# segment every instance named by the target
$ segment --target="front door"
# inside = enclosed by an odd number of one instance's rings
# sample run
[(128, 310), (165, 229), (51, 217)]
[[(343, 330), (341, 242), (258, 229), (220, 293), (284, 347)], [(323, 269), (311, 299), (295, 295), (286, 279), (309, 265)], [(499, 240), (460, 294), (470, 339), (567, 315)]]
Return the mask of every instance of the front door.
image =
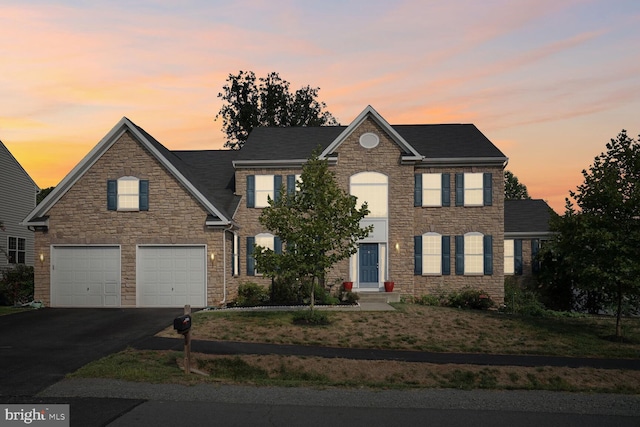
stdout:
[(359, 245), (359, 288), (379, 288), (379, 244), (365, 244), (363, 243)]

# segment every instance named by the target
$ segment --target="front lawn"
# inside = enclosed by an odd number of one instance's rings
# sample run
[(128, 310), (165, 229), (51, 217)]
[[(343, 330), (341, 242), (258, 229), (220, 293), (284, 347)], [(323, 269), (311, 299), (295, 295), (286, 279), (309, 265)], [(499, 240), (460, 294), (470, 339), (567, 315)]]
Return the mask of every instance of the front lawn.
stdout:
[[(452, 352), (469, 352), (503, 354), (543, 354), (561, 356), (615, 358), (640, 358), (640, 318), (624, 319), (626, 343), (619, 343), (608, 339), (614, 329), (615, 319), (599, 317), (526, 318), (495, 313), (396, 303), (397, 312), (332, 311), (327, 313), (332, 324), (324, 326), (294, 325), (292, 312), (238, 311), (217, 311), (194, 313), (193, 318), (192, 337), (196, 340), (242, 341), (361, 348), (373, 348)], [(640, 394), (640, 371), (609, 370), (589, 368), (486, 366), (339, 359), (270, 355), (250, 355), (230, 356), (193, 354), (193, 364), (210, 376), (187, 375), (177, 366), (184, 356), (179, 352), (157, 351), (139, 351), (130, 349), (89, 364), (70, 376), (74, 378), (113, 378), (131, 381), (190, 384), (209, 383), (321, 387), (415, 388), (428, 387), (471, 389), (529, 389)], [(171, 328), (167, 328), (160, 335), (176, 338), (181, 337)]]

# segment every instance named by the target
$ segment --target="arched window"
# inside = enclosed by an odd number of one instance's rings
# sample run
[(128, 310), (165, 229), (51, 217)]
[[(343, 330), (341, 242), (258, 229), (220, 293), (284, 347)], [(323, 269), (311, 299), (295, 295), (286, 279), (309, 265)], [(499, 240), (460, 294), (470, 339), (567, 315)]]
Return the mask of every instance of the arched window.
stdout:
[(368, 218), (388, 218), (388, 176), (377, 172), (361, 172), (350, 177), (350, 193), (357, 198), (359, 207), (366, 201), (370, 212)]

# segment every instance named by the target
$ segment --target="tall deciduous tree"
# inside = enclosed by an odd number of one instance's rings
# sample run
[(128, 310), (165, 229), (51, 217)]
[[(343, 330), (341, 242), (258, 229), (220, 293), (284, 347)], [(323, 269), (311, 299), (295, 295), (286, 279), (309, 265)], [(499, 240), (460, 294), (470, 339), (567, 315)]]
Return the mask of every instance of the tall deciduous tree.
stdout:
[(563, 260), (566, 268), (570, 269), (575, 284), (579, 289), (597, 294), (603, 303), (607, 303), (614, 308), (616, 315), (616, 337), (622, 337), (621, 317), (626, 306), (637, 307), (640, 290), (640, 198), (640, 143), (627, 135), (623, 129), (618, 136), (605, 146), (607, 150), (596, 157), (588, 170), (582, 170), (584, 181), (575, 191), (570, 191), (570, 198), (574, 200), (575, 204), (567, 197), (565, 215), (553, 226), (559, 233), (552, 247)]
[(505, 199), (511, 200), (512, 199), (530, 199), (527, 188), (524, 184), (520, 183), (517, 177), (509, 170), (505, 170), (504, 174), (505, 188)]
[(252, 129), (258, 126), (292, 127), (299, 126), (323, 126), (338, 125), (337, 121), (326, 109), (326, 104), (317, 100), (319, 88), (313, 88), (308, 85), (290, 93), (290, 83), (280, 77), (278, 73), (272, 72), (265, 77), (257, 79), (253, 71), (246, 72), (241, 71), (236, 75), (230, 74), (227, 79), (222, 91), (218, 95), (225, 103), (217, 114), (215, 119), (222, 118), (223, 122), (223, 130), (227, 135), (225, 146), (234, 149), (240, 149), (247, 139)]
[(372, 226), (361, 228), (360, 221), (370, 212), (365, 202), (359, 209), (356, 197), (350, 195), (339, 187), (332, 172), (328, 168), (327, 160), (320, 160), (316, 152), (304, 165), (300, 179), (297, 183), (297, 191), (286, 192), (283, 188), (277, 200), (269, 200), (269, 206), (263, 210), (259, 219), (260, 223), (281, 239), (284, 249), (281, 254), (257, 245), (254, 251), (257, 269), (266, 276), (274, 278), (284, 274), (291, 279), (298, 279), (310, 286), (311, 292), (311, 310), (314, 306), (314, 289), (319, 280), (325, 277), (328, 270), (338, 262), (347, 258), (356, 253), (358, 241), (366, 237), (372, 230)]

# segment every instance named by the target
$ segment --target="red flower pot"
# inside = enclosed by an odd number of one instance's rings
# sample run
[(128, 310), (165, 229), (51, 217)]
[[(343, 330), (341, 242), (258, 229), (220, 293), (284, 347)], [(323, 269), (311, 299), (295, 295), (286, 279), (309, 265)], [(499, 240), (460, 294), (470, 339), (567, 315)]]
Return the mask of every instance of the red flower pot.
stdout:
[(384, 282), (385, 292), (393, 292), (394, 286), (394, 282), (392, 281), (386, 281)]
[(349, 281), (345, 281), (344, 283), (343, 281), (343, 287), (345, 291), (350, 292), (352, 291), (353, 286), (353, 282)]

